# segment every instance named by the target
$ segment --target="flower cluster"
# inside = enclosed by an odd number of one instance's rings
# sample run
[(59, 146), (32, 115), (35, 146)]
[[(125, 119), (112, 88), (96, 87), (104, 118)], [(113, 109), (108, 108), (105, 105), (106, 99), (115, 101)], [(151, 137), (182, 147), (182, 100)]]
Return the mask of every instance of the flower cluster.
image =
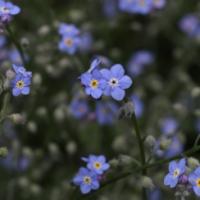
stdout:
[(13, 79), (11, 81), (12, 92), (13, 96), (18, 96), (22, 94), (24, 95), (28, 95), (30, 92), (30, 87), (32, 75), (32, 72), (28, 71), (22, 66), (18, 66), (13, 64), (13, 69), (15, 73), (15, 75)]
[(177, 162), (175, 161), (170, 162), (169, 165), (169, 173), (165, 176), (164, 181), (164, 183), (165, 185), (171, 187), (169, 188), (174, 188), (178, 185), (180, 185), (185, 186), (188, 191), (192, 188), (194, 192), (197, 196), (200, 196), (200, 167), (198, 167), (190, 173), (188, 174), (186, 170), (186, 159), (181, 159), (181, 160)]
[(10, 2), (7, 2), (3, 0), (0, 0), (0, 22), (4, 24), (10, 21), (11, 20), (13, 15), (16, 15), (20, 13), (21, 9), (17, 6)]
[(190, 37), (194, 38), (198, 38), (200, 35), (200, 21), (198, 17), (194, 14), (187, 14), (187, 15), (183, 17), (180, 21), (179, 25), (181, 30), (185, 33)]
[(100, 185), (100, 181), (102, 180), (103, 175), (110, 167), (110, 166), (106, 161), (106, 160), (105, 156), (101, 155), (99, 156), (91, 155), (87, 158), (82, 158), (83, 161), (86, 162), (87, 168), (81, 167), (78, 172), (73, 179), (73, 183), (78, 186), (80, 186), (81, 193), (86, 194), (90, 192), (91, 190), (95, 190), (99, 189)]
[(75, 25), (71, 24), (61, 23), (59, 27), (59, 33), (61, 36), (61, 41), (59, 43), (59, 47), (60, 51), (67, 53), (71, 55), (75, 54), (78, 49), (80, 42), (80, 32), (78, 28)]
[(80, 80), (81, 78), (81, 83), (84, 85), (86, 94), (92, 96), (93, 98), (98, 99), (104, 94), (106, 96), (110, 96), (114, 99), (118, 101), (122, 101), (125, 96), (125, 89), (127, 89), (132, 85), (132, 81), (129, 76), (123, 74), (125, 73), (123, 66), (120, 64), (116, 64), (112, 66), (110, 70), (106, 68), (100, 70), (96, 68), (100, 65), (98, 64), (100, 64), (98, 60), (94, 60), (91, 65), (91, 68), (86, 72), (81, 75)]
[(166, 0), (119, 0), (119, 8), (123, 11), (131, 13), (145, 14), (143, 15), (150, 13), (152, 10), (156, 9), (160, 9), (164, 7), (166, 3)]

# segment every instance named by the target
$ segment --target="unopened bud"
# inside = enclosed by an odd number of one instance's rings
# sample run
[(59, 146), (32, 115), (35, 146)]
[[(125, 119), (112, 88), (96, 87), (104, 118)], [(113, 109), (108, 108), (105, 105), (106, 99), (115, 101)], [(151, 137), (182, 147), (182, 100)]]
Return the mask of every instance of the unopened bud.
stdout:
[(134, 106), (132, 102), (128, 102), (126, 103), (121, 107), (119, 111), (118, 116), (119, 119), (124, 118), (131, 118), (131, 117), (134, 113)]
[(148, 135), (145, 140), (145, 145), (150, 148), (154, 147), (155, 143), (156, 145), (156, 140), (154, 136), (150, 135)]
[(5, 147), (1, 147), (0, 150), (0, 157), (6, 157), (8, 153), (8, 149)]
[(24, 124), (25, 122), (25, 117), (21, 114), (17, 113), (16, 113), (9, 115), (9, 118), (13, 123), (18, 124)]
[(8, 80), (12, 80), (15, 76), (16, 75), (14, 71), (10, 69), (6, 71), (6, 76)]
[(166, 138), (162, 138), (160, 142), (160, 149), (165, 150), (169, 148), (167, 147), (169, 147), (171, 143), (171, 139)]
[(113, 159), (109, 161), (109, 163), (111, 167), (111, 168), (115, 168), (119, 166), (119, 160), (115, 159)]
[(188, 157), (188, 167), (192, 169), (194, 169), (198, 167), (199, 165), (200, 167), (200, 165), (199, 161), (195, 158), (194, 157), (190, 157), (189, 159)]
[(140, 181), (141, 182), (141, 186), (145, 187), (143, 188), (153, 189), (155, 186), (153, 183), (152, 179), (150, 177), (144, 176), (143, 176)]

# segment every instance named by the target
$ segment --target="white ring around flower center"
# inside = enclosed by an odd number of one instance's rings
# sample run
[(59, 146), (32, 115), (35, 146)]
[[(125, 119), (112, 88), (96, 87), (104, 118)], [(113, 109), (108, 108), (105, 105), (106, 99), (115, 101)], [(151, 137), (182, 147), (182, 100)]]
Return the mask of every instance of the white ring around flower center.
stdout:
[(111, 78), (109, 81), (109, 85), (112, 87), (117, 87), (119, 84), (119, 80), (115, 78)]

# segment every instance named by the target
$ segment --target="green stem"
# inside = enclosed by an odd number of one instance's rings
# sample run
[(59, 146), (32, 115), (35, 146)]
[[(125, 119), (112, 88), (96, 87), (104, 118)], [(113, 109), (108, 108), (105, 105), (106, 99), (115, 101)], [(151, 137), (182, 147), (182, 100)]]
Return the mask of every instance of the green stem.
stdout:
[(15, 46), (19, 53), (22, 60), (24, 67), (26, 65), (26, 61), (25, 56), (23, 50), (23, 49), (18, 41), (15, 39), (14, 34), (8, 25), (4, 27), (6, 27), (6, 30), (10, 39)]
[[(141, 165), (143, 168), (146, 164), (145, 152), (143, 142), (140, 131), (139, 126), (137, 122), (137, 119), (135, 113), (133, 113), (132, 118), (134, 125), (135, 130), (138, 143), (140, 151)], [(146, 191), (143, 187), (142, 191), (142, 195), (144, 200), (146, 199)], [(142, 174), (143, 176), (147, 175), (147, 169), (145, 168), (142, 169)]]
[(3, 104), (0, 114), (0, 123), (3, 121), (7, 114), (7, 109), (10, 97), (10, 94), (8, 93), (6, 93), (3, 100)]

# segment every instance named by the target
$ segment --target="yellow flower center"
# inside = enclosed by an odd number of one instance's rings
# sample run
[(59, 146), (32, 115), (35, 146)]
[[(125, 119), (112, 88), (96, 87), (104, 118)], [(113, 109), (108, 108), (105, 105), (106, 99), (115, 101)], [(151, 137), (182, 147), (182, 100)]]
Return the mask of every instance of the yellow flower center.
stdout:
[(176, 169), (173, 174), (174, 177), (180, 176), (179, 175), (180, 172), (179, 169)]
[(95, 79), (93, 79), (92, 81), (91, 79), (90, 86), (91, 87), (94, 89), (98, 87), (99, 83), (99, 81)]
[(91, 184), (92, 180), (91, 181), (91, 177), (87, 176), (86, 175), (83, 179), (84, 183), (88, 185)]
[(22, 89), (24, 86), (24, 81), (23, 80), (19, 80), (16, 84), (16, 86), (18, 89)]
[(66, 46), (71, 47), (73, 44), (73, 40), (71, 38), (67, 38), (66, 40), (65, 38), (64, 44), (65, 42)]
[(199, 187), (200, 187), (200, 179), (199, 177), (196, 181), (196, 186)]
[(95, 162), (93, 166), (94, 166), (95, 169), (100, 169), (102, 165), (101, 164), (100, 162)]

